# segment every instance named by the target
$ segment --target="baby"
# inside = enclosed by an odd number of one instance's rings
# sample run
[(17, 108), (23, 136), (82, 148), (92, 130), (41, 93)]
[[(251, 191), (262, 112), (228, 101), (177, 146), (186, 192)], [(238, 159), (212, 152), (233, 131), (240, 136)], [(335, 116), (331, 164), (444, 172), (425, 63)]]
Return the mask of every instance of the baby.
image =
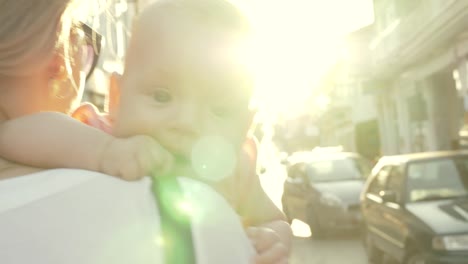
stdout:
[[(253, 88), (253, 81), (243, 55), (250, 32), (249, 23), (238, 9), (226, 0), (160, 0), (146, 7), (135, 22), (125, 64), (125, 69), (121, 79), (112, 77), (110, 95), (110, 119), (112, 123), (112, 136), (74, 121), (68, 117), (52, 113), (40, 113), (11, 120), (0, 124), (0, 152), (3, 157), (21, 163), (43, 167), (71, 167), (95, 170), (129, 179), (136, 179), (154, 170), (167, 173), (167, 164), (173, 163), (171, 174), (195, 177), (208, 183), (225, 196), (242, 218), (247, 227), (247, 233), (258, 253), (253, 263), (287, 263), (290, 244), (291, 230), (283, 215), (262, 190), (254, 166), (255, 147), (247, 135), (254, 115), (248, 107)], [(26, 134), (32, 130), (41, 137)], [(9, 142), (21, 142), (20, 146)]]

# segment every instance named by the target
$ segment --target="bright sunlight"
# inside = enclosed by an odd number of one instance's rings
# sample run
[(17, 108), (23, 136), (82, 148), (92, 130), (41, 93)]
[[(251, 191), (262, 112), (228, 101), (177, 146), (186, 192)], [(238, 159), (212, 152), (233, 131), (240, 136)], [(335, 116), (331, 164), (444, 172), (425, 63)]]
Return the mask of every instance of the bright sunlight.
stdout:
[(251, 12), (254, 24), (258, 27), (256, 52), (258, 56), (256, 66), (258, 79), (256, 99), (260, 109), (271, 112), (273, 108), (277, 111), (287, 114), (293, 115), (304, 110), (303, 104), (321, 75), (340, 54), (340, 39), (347, 33), (369, 24), (373, 21), (372, 0), (296, 0), (282, 1), (260, 0), (243, 0)]
[[(261, 0), (243, 0), (252, 13), (253, 22), (257, 28), (256, 67), (258, 80), (255, 101), (259, 109), (259, 118), (267, 119), (279, 115), (292, 118), (302, 113), (324, 108), (330, 103), (330, 99), (325, 95), (319, 96), (311, 102), (314, 106), (307, 104), (308, 97), (321, 76), (342, 53), (340, 41), (347, 34), (373, 22), (373, 9), (371, 0), (295, 0), (283, 1)], [(270, 157), (263, 159), (264, 166), (268, 168), (266, 173), (261, 176), (262, 185), (266, 192), (280, 209), (284, 178), (287, 173), (279, 173), (278, 161)], [(295, 235), (305, 237), (310, 236), (310, 232), (303, 222), (294, 221), (293, 227)], [(271, 153), (271, 146), (263, 142), (260, 153)]]

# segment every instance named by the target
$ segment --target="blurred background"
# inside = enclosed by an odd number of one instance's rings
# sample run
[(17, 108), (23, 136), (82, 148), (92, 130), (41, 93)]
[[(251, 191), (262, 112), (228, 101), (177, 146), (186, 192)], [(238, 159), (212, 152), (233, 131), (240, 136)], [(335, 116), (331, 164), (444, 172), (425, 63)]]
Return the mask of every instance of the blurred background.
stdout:
[[(459, 149), (465, 147), (465, 138), (468, 134), (468, 0), (320, 0), (237, 0), (250, 15), (257, 29), (257, 48), (256, 53), (257, 85), (254, 103), (259, 109), (255, 134), (260, 141), (259, 172), (265, 190), (281, 209), (282, 203), (283, 185), (288, 176), (287, 164), (283, 161), (294, 152), (311, 150), (317, 147), (341, 146), (343, 151), (356, 153), (374, 164), (381, 156), (419, 152)], [(101, 15), (88, 18), (88, 22), (105, 37), (99, 64), (87, 86), (84, 100), (93, 102), (102, 109), (106, 109), (107, 77), (114, 71), (121, 72), (133, 17), (149, 0), (113, 0), (108, 3)], [(296, 237), (291, 263), (367, 263), (367, 258), (359, 237), (346, 235), (325, 241), (310, 240), (311, 231), (304, 222), (293, 220), (293, 226)]]

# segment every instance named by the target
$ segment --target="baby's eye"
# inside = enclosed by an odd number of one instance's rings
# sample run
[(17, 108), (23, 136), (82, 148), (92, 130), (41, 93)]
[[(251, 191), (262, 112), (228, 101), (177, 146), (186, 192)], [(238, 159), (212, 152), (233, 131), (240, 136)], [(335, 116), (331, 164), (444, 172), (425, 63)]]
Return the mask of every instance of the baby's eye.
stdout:
[(229, 117), (230, 116), (234, 113), (234, 109), (232, 107), (222, 106), (214, 106), (212, 107), (211, 108), (211, 112), (218, 117), (223, 118)]
[(153, 96), (154, 100), (155, 100), (160, 103), (166, 103), (172, 100), (172, 96), (170, 92), (166, 89), (158, 89), (154, 91)]

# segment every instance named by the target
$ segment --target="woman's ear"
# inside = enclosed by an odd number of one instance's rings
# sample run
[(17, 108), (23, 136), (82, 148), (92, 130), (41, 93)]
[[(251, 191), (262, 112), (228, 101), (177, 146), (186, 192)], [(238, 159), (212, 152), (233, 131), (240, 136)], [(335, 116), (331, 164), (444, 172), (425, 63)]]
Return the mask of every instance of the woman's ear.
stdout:
[(111, 74), (109, 84), (108, 104), (108, 108), (109, 116), (111, 120), (115, 120), (115, 116), (117, 115), (117, 110), (120, 103), (120, 89), (121, 75), (115, 72)]
[(65, 65), (65, 62), (64, 57), (57, 53), (55, 54), (54, 54), (47, 68), (48, 76), (49, 74), (49, 79), (57, 80), (58, 81), (64, 80), (69, 77), (68, 76)]

